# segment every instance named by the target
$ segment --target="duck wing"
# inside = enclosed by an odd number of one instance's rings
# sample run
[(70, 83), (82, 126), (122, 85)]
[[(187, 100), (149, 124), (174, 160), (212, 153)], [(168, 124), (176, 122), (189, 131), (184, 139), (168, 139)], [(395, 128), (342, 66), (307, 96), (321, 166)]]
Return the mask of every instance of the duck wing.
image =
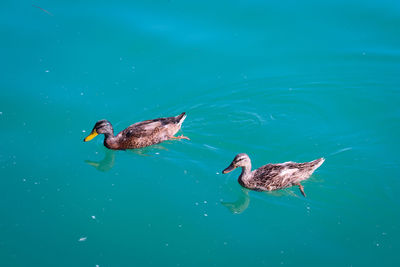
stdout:
[(152, 136), (159, 133), (164, 132), (168, 133), (171, 130), (175, 129), (179, 124), (179, 129), (181, 124), (185, 118), (185, 112), (175, 117), (170, 117), (148, 120), (136, 123), (123, 130), (120, 134), (128, 138), (132, 138), (133, 137), (138, 138), (143, 137)]
[(136, 138), (150, 136), (158, 132), (159, 132), (170, 123), (173, 123), (167, 120), (165, 120), (169, 118), (161, 118), (159, 119), (149, 120), (136, 123), (130, 126), (121, 132), (121, 136), (122, 135), (126, 137), (129, 138), (135, 137)]
[(254, 187), (259, 189), (262, 190), (275, 190), (275, 188), (277, 188), (282, 185), (282, 178), (281, 174), (286, 170), (292, 173), (296, 171), (297, 170), (292, 168), (292, 171), (282, 164), (267, 164), (255, 170), (254, 170), (252, 182)]

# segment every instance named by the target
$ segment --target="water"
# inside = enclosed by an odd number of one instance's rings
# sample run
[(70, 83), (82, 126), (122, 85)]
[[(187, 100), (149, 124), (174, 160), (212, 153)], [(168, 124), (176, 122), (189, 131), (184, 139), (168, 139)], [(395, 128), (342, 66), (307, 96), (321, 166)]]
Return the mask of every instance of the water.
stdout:
[[(82, 3), (67, 1), (3, 1), (0, 5), (1, 18), (0, 145), (0, 266), (190, 266), (396, 266), (400, 264), (399, 164), (400, 108), (400, 2), (388, 1), (203, 1), (196, 3), (189, 1), (86, 1)], [(240, 151), (248, 153), (255, 168), (270, 162), (309, 161), (322, 156), (327, 160), (304, 185), (307, 198), (302, 197), (297, 187), (266, 193), (244, 191), (236, 181), (239, 170), (223, 176), (221, 172)], [(103, 147), (101, 136), (88, 143), (81, 142), (97, 120), (107, 118), (118, 132), (136, 121), (179, 114), (184, 111), (188, 114), (181, 131), (192, 140), (170, 141), (140, 150), (112, 152)]]

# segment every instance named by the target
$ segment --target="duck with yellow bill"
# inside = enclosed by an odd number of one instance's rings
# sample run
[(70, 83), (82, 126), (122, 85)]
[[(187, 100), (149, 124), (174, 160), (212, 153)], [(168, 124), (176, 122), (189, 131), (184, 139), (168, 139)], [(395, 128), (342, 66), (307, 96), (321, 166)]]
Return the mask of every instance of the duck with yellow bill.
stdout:
[(182, 114), (172, 117), (161, 118), (139, 122), (131, 125), (119, 133), (115, 137), (113, 128), (110, 122), (106, 120), (101, 120), (96, 123), (91, 132), (84, 140), (86, 142), (90, 141), (99, 134), (104, 134), (104, 146), (110, 149), (117, 150), (132, 149), (141, 148), (160, 143), (166, 140), (179, 139), (184, 139), (191, 140), (187, 137), (182, 135), (180, 136), (174, 136), (181, 128), (182, 124), (186, 117), (185, 111)]

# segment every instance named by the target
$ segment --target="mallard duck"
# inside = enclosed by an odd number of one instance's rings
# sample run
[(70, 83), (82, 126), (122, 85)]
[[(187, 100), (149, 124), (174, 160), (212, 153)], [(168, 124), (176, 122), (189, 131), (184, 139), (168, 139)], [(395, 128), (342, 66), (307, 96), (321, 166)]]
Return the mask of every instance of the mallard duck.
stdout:
[(232, 162), (223, 172), (225, 174), (233, 170), (238, 167), (242, 167), (242, 172), (238, 179), (240, 185), (246, 188), (258, 191), (271, 191), (289, 187), (295, 185), (299, 186), (301, 193), (306, 196), (304, 189), (300, 182), (307, 179), (317, 168), (321, 166), (325, 159), (323, 157), (310, 162), (301, 163), (291, 162), (287, 162), (279, 164), (267, 164), (255, 170), (251, 171), (251, 161), (248, 155), (244, 153), (236, 155)]
[(187, 137), (182, 135), (180, 136), (174, 136), (180, 129), (182, 124), (186, 117), (185, 112), (175, 117), (160, 118), (151, 120), (148, 120), (136, 123), (130, 126), (115, 136), (114, 135), (113, 127), (109, 121), (105, 120), (101, 120), (96, 123), (91, 132), (92, 133), (83, 140), (86, 142), (91, 140), (99, 134), (105, 134), (104, 145), (110, 149), (119, 150), (141, 148), (162, 142), (166, 140), (177, 139), (184, 139), (191, 140)]

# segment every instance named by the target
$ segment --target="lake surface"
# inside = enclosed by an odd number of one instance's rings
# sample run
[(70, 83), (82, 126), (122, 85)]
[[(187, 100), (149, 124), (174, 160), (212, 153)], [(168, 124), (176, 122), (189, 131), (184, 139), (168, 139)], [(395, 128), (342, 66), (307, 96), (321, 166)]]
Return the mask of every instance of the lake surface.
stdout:
[[(1, 1), (0, 159), (0, 266), (369, 266), (400, 266), (400, 155), (400, 1), (165, 1)], [(102, 135), (87, 143), (82, 142), (98, 119), (109, 119), (117, 132), (137, 121), (180, 114), (183, 110), (188, 113), (181, 132), (192, 140), (169, 141), (143, 149), (127, 151), (110, 151), (103, 146)], [(289, 161), (303, 162), (325, 157), (326, 161), (304, 184), (307, 197), (302, 196), (297, 187), (268, 193), (243, 190), (238, 183), (239, 170), (222, 176), (221, 171), (228, 166), (235, 154), (248, 153), (255, 168), (265, 164)]]

